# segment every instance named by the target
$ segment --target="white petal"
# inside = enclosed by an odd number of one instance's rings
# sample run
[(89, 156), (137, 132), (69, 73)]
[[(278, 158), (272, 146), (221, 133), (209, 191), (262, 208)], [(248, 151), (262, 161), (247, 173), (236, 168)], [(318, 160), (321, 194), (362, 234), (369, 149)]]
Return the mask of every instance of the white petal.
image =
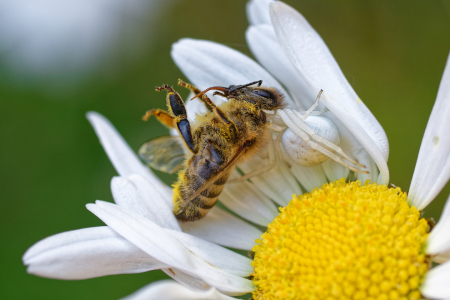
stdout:
[[(387, 184), (389, 180), (388, 170), (386, 163), (389, 152), (387, 138), (382, 128), (371, 113), (358, 97), (348, 83), (322, 39), (299, 13), (287, 5), (281, 2), (271, 3), (271, 19), (278, 39), (288, 58), (306, 83), (305, 86), (309, 86), (313, 94), (317, 95), (320, 89), (324, 90), (321, 101), (353, 134), (358, 141), (367, 151), (376, 163), (381, 172), (380, 183)], [(342, 136), (341, 127), (335, 122)], [(351, 153), (357, 158), (358, 151)]]
[(243, 277), (247, 277), (253, 272), (253, 268), (251, 265), (251, 260), (248, 258), (218, 245), (207, 241), (195, 236), (182, 232), (169, 230), (169, 233), (182, 243), (186, 247), (191, 251), (204, 260), (212, 265), (232, 274)]
[(88, 204), (87, 208), (118, 233), (150, 255), (162, 262), (181, 270), (186, 273), (200, 278), (207, 284), (215, 287), (219, 290), (229, 295), (239, 295), (247, 293), (253, 289), (253, 285), (251, 281), (232, 274), (213, 266), (190, 251), (178, 240), (169, 233), (174, 231), (164, 229), (139, 214), (120, 206), (101, 201), (96, 201), (96, 204)]
[(450, 284), (449, 286), (450, 278), (450, 263), (444, 263), (446, 264), (439, 265), (434, 267), (426, 273), (425, 278), (421, 290), (422, 295), (428, 298), (433, 299), (439, 299), (450, 298)]
[(436, 101), (429, 119), (421, 145), (408, 197), (409, 202), (420, 210), (426, 207), (439, 193), (449, 180), (450, 176), (450, 136), (449, 132), (450, 124), (450, 58), (449, 56), (441, 81)]
[[(320, 165), (310, 167), (306, 167), (296, 164), (292, 162), (289, 170), (294, 176), (299, 183), (300, 183), (304, 190), (300, 189), (295, 191), (291, 194), (291, 197), (287, 198), (287, 202), (282, 206), (286, 206), (292, 198), (292, 194), (300, 195), (304, 192), (311, 192), (314, 188), (319, 187), (328, 182), (323, 169), (322, 164)], [(282, 147), (283, 156), (285, 160), (288, 161), (290, 160), (288, 155)]]
[(450, 250), (448, 250), (448, 251), (440, 253), (432, 258), (434, 262), (441, 264), (446, 262), (450, 260)]
[(176, 64), (189, 79), (193, 83), (201, 89), (205, 89), (212, 86), (226, 86), (243, 84), (258, 80), (263, 80), (263, 86), (271, 86), (276, 88), (285, 95), (285, 99), (290, 106), (296, 108), (292, 100), (281, 85), (264, 69), (253, 60), (241, 53), (228, 47), (213, 42), (200, 40), (186, 39), (182, 39), (172, 46), (172, 57)]
[(348, 82), (331, 53), (322, 39), (301, 14), (289, 6), (281, 2), (276, 2), (271, 4), (271, 19), (278, 38), (288, 57), (298, 71), (309, 77), (311, 81), (317, 84), (349, 111), (356, 120), (368, 133), (372, 137), (387, 161), (389, 153), (389, 148), (386, 134), (381, 126), (369, 110), (358, 97)]
[[(378, 160), (379, 160), (382, 166), (379, 170), (387, 170), (383, 173), (378, 174), (377, 165), (373, 158), (366, 150), (363, 149), (355, 155), (359, 163), (363, 164), (369, 172), (368, 174), (364, 173), (356, 173), (355, 175), (357, 179), (364, 183), (368, 180), (372, 182), (377, 182), (380, 184), (387, 184), (389, 176), (387, 165), (382, 159), (381, 155), (378, 156)], [(385, 174), (384, 178), (388, 177), (387, 180), (382, 178)]]
[(235, 299), (218, 292), (214, 287), (206, 291), (194, 291), (187, 288), (173, 281), (165, 280), (152, 283), (140, 289), (134, 293), (122, 299), (125, 300), (230, 300)]
[(251, 225), (216, 206), (210, 210), (206, 216), (198, 220), (191, 222), (180, 222), (181, 227), (184, 232), (197, 236), (214, 243), (228, 247), (246, 250), (251, 250), (255, 244), (255, 240), (259, 238), (263, 232)]
[(269, 3), (273, 2), (273, 0), (250, 0), (247, 4), (247, 16), (250, 23), (250, 24), (254, 25), (259, 24), (270, 24)]
[(449, 235), (450, 229), (450, 196), (447, 201), (438, 223), (436, 225), (431, 232), (427, 240), (427, 254), (434, 255), (450, 250), (450, 233)]
[(173, 268), (166, 268), (161, 270), (164, 272), (173, 279), (181, 284), (186, 287), (193, 290), (202, 291), (206, 290), (211, 287), (210, 286), (200, 278), (198, 276), (194, 276), (187, 273), (178, 269), (171, 267)]
[(105, 117), (95, 112), (88, 112), (86, 116), (92, 125), (104, 149), (116, 170), (120, 175), (126, 177), (132, 174), (139, 174), (146, 178), (148, 181), (162, 193), (166, 194), (166, 198), (171, 198), (171, 189), (152, 173), (149, 168), (142, 164), (138, 157), (113, 126)]
[(153, 221), (161, 227), (180, 231), (181, 229), (172, 211), (172, 208), (168, 206), (164, 197), (157, 188), (153, 186), (143, 177), (137, 174), (129, 175), (126, 179), (122, 177), (113, 177), (111, 184), (111, 188), (114, 199), (116, 203), (134, 211)]
[[(191, 100), (190, 99), (195, 96), (195, 95), (191, 93), (187, 99), (185, 99), (186, 112), (190, 120), (191, 121), (195, 120), (196, 113), (197, 114), (202, 114), (208, 111), (204, 101), (203, 101), (198, 98)], [(176, 129), (177, 134), (178, 136), (178, 132)]]
[[(119, 234), (137, 246), (145, 251), (150, 255), (170, 266), (176, 266), (193, 267), (190, 258), (190, 253), (180, 242), (167, 233), (165, 229), (160, 227), (148, 219), (142, 216), (132, 212), (126, 208), (106, 202), (97, 200), (95, 204), (87, 204), (86, 207), (94, 214)], [(137, 230), (138, 227), (142, 230)], [(168, 244), (172, 247), (167, 247)]]
[(326, 162), (322, 163), (322, 167), (327, 177), (330, 182), (343, 178), (347, 179), (349, 174), (349, 169), (343, 166), (335, 161), (329, 158)]
[(74, 280), (85, 279), (104, 276), (108, 275), (130, 273), (139, 273), (162, 268), (167, 266), (149, 255), (116, 233), (110, 227), (100, 227), (88, 228), (61, 233), (45, 238), (34, 245), (25, 253), (23, 258), (24, 264), (28, 266), (27, 271), (31, 274), (49, 278), (69, 280)]
[(67, 280), (79, 280), (117, 274), (138, 273), (152, 270), (161, 269), (171, 277), (189, 288), (203, 290), (209, 287), (204, 281), (175, 268), (171, 268), (152, 257), (119, 235), (109, 227), (89, 228), (61, 233), (47, 238), (35, 244), (24, 254), (23, 261), (28, 267), (27, 271), (31, 274), (43, 277)]
[(259, 225), (266, 226), (277, 216), (278, 212), (277, 208), (272, 201), (251, 183), (247, 181), (248, 182), (231, 183), (227, 183), (219, 198), (220, 202), (236, 214), (250, 221)]
[(160, 269), (173, 279), (189, 289), (196, 291), (203, 291), (207, 290), (212, 287), (209, 285), (203, 280), (200, 277), (191, 275), (185, 272), (178, 269), (171, 267), (173, 268), (170, 268)]
[[(292, 195), (296, 193), (301, 193), (301, 189), (290, 170), (282, 163), (278, 163), (271, 170), (257, 176), (250, 178), (251, 182), (257, 187), (266, 195), (281, 206), (286, 206), (292, 198)], [(246, 173), (259, 168), (269, 163), (267, 159), (262, 159), (259, 157), (255, 157), (238, 167)]]
[[(291, 166), (291, 170), (298, 180), (306, 190), (306, 192), (311, 192), (315, 188), (322, 186), (323, 184), (327, 182), (327, 179), (321, 165), (310, 167), (306, 167), (295, 164)], [(302, 193), (296, 193), (298, 195)]]
[(261, 65), (265, 68), (288, 89), (291, 94), (295, 96), (294, 100), (298, 100), (297, 106), (301, 110), (307, 110), (313, 103), (317, 95), (314, 95), (310, 89), (306, 84), (307, 82), (303, 80), (289, 60), (282, 49), (278, 41), (272, 26), (268, 24), (262, 24), (255, 26), (250, 26), (246, 32), (246, 39), (251, 51)]
[[(123, 207), (102, 201), (96, 201), (96, 204), (87, 204), (87, 208), (98, 217), (119, 234), (137, 246), (145, 251), (150, 255), (170, 266), (177, 266), (182, 265), (186, 267), (193, 267), (190, 258), (190, 254), (185, 247), (162, 228), (144, 217), (135, 213), (133, 214), (127, 209)], [(130, 215), (140, 216), (133, 219)]]
[[(366, 166), (366, 170), (368, 170), (370, 174), (357, 174), (359, 180), (363, 182), (367, 179), (380, 184), (389, 184), (389, 169), (383, 155), (379, 150), (374, 141), (361, 126), (345, 108), (332, 98), (325, 92), (322, 92), (321, 101), (334, 115), (330, 115), (328, 111), (327, 116), (338, 127), (341, 140), (341, 148), (347, 153), (351, 153), (358, 162)], [(378, 175), (377, 167), (381, 173)]]

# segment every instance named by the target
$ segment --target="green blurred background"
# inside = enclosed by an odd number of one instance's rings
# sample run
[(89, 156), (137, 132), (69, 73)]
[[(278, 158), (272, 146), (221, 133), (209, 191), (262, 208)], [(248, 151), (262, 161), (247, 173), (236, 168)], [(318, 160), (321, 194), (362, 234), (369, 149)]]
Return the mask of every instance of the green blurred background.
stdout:
[[(0, 231), (0, 299), (113, 299), (125, 296), (152, 281), (167, 277), (160, 271), (129, 275), (119, 275), (79, 281), (63, 281), (41, 278), (27, 274), (21, 260), (23, 253), (34, 243), (50, 235), (73, 229), (104, 225), (99, 219), (85, 209), (85, 204), (99, 199), (111, 201), (110, 180), (116, 173), (84, 115), (88, 111), (97, 111), (109, 118), (135, 151), (145, 140), (168, 133), (165, 129), (153, 119), (145, 124), (140, 118), (147, 109), (164, 106), (164, 96), (155, 92), (154, 87), (163, 83), (174, 85), (178, 78), (185, 78), (172, 61), (170, 55), (171, 44), (184, 37), (212, 40), (229, 46), (251, 56), (244, 34), (248, 24), (245, 11), (245, 1), (186, 0), (182, 1), (160, 1), (157, 11), (148, 10), (139, 24), (140, 35), (130, 43), (130, 31), (119, 32), (115, 46), (104, 49), (103, 62), (82, 71), (65, 71), (54, 74), (44, 72), (32, 75), (12, 70), (8, 63), (8, 51), (0, 51), (1, 172)], [(440, 80), (450, 48), (450, 5), (448, 1), (363, 1), (287, 0), (286, 2), (301, 12), (324, 39), (353, 87), (383, 126), (389, 138), (391, 182), (405, 190), (409, 188), (423, 133), (436, 96)], [(448, 186), (426, 210), (425, 216), (438, 218), (450, 190)], [(164, 176), (169, 184), (173, 177)]]

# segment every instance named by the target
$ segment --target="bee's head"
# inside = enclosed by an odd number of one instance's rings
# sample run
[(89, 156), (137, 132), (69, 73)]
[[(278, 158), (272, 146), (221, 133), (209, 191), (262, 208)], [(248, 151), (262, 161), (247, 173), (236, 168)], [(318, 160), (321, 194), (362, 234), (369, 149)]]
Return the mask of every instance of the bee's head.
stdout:
[[(252, 103), (261, 107), (261, 109), (272, 110), (283, 107), (284, 105), (283, 99), (284, 97), (281, 92), (276, 89), (272, 87), (261, 87), (262, 80), (257, 81), (253, 82), (243, 85), (237, 85), (239, 86), (232, 85), (227, 88), (218, 86), (209, 88), (194, 97), (193, 99), (202, 95), (208, 91), (213, 90), (220, 91), (213, 94), (218, 95), (225, 97), (229, 99), (234, 99), (247, 102)], [(259, 84), (255, 87), (251, 85)]]
[(272, 87), (244, 87), (246, 88), (237, 89), (232, 95), (231, 92), (229, 98), (234, 98), (245, 101), (257, 104), (263, 109), (268, 110), (272, 110), (280, 108), (284, 105), (283, 100), (284, 96), (276, 89)]

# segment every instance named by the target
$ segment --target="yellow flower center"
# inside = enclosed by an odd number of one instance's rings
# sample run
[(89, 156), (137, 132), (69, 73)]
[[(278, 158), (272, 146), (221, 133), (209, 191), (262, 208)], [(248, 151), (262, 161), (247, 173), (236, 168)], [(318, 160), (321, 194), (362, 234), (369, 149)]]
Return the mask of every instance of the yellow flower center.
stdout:
[(342, 179), (298, 197), (294, 196), (288, 206), (280, 209), (280, 214), (270, 225), (254, 247), (255, 257), (253, 262), (255, 290), (252, 299), (420, 299), (419, 287), (430, 264), (430, 259), (425, 253), (425, 243), (429, 230), (428, 222), (420, 217), (420, 212), (414, 207), (408, 207), (406, 194), (399, 188), (389, 188), (383, 185), (369, 184), (362, 185), (358, 182), (345, 183)]

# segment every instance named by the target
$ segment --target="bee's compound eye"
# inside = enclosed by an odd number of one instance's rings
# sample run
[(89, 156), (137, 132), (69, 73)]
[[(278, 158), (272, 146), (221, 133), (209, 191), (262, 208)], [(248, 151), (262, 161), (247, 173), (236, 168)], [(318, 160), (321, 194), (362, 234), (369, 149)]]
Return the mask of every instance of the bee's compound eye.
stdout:
[[(265, 89), (254, 89), (252, 92), (257, 95), (266, 99), (264, 102), (269, 105), (269, 106), (274, 107), (278, 105), (278, 101), (277, 97), (272, 91)], [(268, 100), (270, 101), (267, 101)]]
[(258, 89), (254, 89), (256, 90), (253, 90), (253, 93), (259, 96), (265, 97), (266, 98), (274, 100), (272, 99), (274, 99), (274, 95), (271, 93), (267, 91)]

